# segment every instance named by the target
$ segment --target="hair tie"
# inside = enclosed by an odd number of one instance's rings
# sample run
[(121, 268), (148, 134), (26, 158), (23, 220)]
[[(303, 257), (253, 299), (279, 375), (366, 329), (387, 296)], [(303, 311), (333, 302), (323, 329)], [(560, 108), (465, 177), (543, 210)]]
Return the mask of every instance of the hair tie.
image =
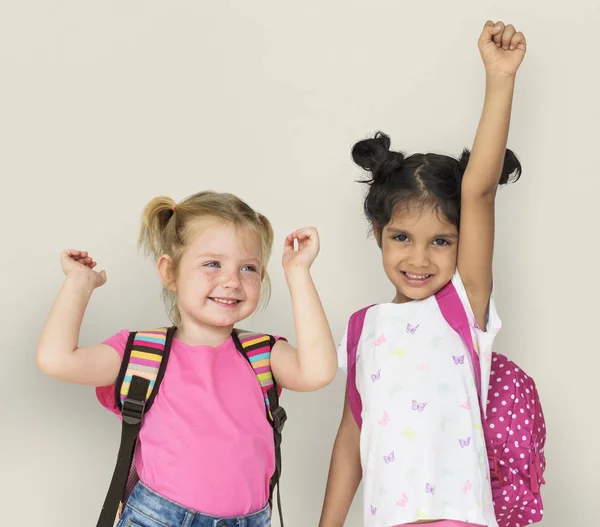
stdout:
[(177, 204), (173, 204), (171, 208), (172, 211), (174, 212), (177, 206)]

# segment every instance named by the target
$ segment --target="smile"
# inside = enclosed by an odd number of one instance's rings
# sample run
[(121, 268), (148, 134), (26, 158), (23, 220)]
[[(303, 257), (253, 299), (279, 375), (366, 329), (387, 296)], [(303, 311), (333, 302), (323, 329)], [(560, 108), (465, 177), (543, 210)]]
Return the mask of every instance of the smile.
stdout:
[(411, 280), (423, 281), (429, 279), (433, 275), (429, 274), (416, 274), (405, 272), (403, 272), (404, 276)]
[(241, 300), (213, 297), (209, 297), (209, 299), (216, 303), (229, 306), (239, 304)]

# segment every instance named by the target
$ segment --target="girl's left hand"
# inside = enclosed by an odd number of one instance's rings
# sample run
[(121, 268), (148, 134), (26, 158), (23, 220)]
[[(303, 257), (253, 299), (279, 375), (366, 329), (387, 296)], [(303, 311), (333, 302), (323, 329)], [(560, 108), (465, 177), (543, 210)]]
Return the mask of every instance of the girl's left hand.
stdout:
[[(297, 230), (286, 237), (282, 262), (284, 268), (286, 272), (296, 268), (303, 268), (308, 270), (318, 255), (320, 246), (318, 231), (313, 227), (307, 227), (302, 229)], [(296, 239), (298, 244), (297, 249), (293, 246)]]
[(507, 76), (515, 76), (518, 69), (524, 58), (526, 51), (526, 39), (522, 32), (517, 32), (513, 25), (506, 25), (500, 21), (495, 24), (491, 21), (487, 21), (484, 27), (478, 43), (479, 50), (483, 60), (487, 73), (496, 73)]

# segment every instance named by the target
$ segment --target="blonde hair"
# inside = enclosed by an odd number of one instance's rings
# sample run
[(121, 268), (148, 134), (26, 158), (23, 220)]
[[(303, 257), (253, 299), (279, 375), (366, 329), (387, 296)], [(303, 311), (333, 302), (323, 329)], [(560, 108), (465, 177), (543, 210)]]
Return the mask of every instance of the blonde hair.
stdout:
[[(138, 244), (156, 263), (162, 255), (167, 255), (173, 260), (173, 269), (176, 274), (182, 256), (192, 237), (198, 232), (198, 220), (215, 219), (238, 226), (248, 227), (258, 235), (261, 245), (261, 262), (263, 271), (262, 298), (266, 303), (270, 294), (270, 282), (266, 269), (273, 245), (273, 231), (269, 220), (261, 214), (253, 210), (250, 206), (233, 194), (206, 191), (191, 195), (178, 204), (170, 198), (162, 196), (152, 199), (144, 209)], [(167, 311), (172, 322), (176, 325), (180, 323), (180, 315), (178, 310), (176, 294), (163, 286), (163, 297)]]

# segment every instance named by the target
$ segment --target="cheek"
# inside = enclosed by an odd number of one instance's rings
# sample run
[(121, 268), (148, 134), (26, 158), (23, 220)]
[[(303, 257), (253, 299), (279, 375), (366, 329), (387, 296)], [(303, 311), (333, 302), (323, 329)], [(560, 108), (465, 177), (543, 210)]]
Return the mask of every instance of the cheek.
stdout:
[(247, 295), (252, 296), (259, 296), (261, 289), (261, 278), (256, 272), (251, 274), (243, 275), (242, 280), (243, 286), (245, 291)]
[(400, 244), (393, 244), (385, 243), (382, 250), (382, 256), (383, 262), (385, 267), (394, 267), (402, 260), (403, 256), (402, 252), (402, 248)]
[(438, 267), (443, 270), (445, 274), (449, 274), (450, 276), (455, 273), (457, 262), (457, 250), (456, 245), (450, 249), (443, 252), (443, 254), (440, 254), (438, 260)]
[(180, 283), (184, 284), (191, 290), (196, 291), (203, 289), (212, 288), (216, 284), (218, 277), (218, 273), (209, 268), (202, 268), (198, 269), (193, 269), (188, 273), (180, 277)]

